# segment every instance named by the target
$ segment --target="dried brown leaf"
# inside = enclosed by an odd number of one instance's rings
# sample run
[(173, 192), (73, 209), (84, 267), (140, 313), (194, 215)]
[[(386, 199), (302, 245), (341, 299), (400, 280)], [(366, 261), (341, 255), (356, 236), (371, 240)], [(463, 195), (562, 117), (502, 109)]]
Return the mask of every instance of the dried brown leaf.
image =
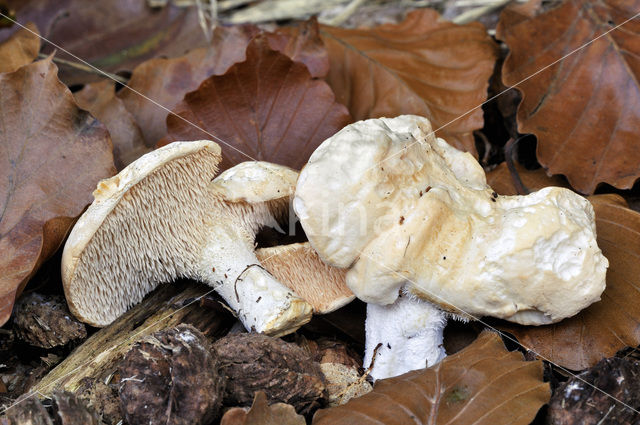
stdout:
[(0, 74), (0, 147), (3, 164), (0, 168), (0, 276), (0, 324), (5, 323), (10, 314), (14, 299), (40, 264), (58, 248), (74, 219), (92, 199), (91, 194), (98, 180), (114, 175), (112, 149), (106, 129), (87, 112), (78, 108), (69, 90), (57, 79), (57, 69), (50, 58), (23, 67), (12, 73)]
[[(224, 169), (243, 161), (254, 159), (274, 162), (299, 169), (306, 163), (310, 155), (320, 143), (350, 122), (350, 117), (345, 107), (337, 103), (329, 86), (323, 81), (312, 78), (304, 64), (294, 62), (285, 55), (270, 48), (265, 37), (257, 37), (247, 46), (246, 61), (233, 66), (223, 76), (213, 76), (204, 81), (196, 91), (187, 94), (184, 99), (173, 111), (184, 119), (171, 115), (167, 116), (168, 140), (196, 140), (216, 136), (223, 150), (223, 160), (220, 166)], [(191, 123), (195, 124), (207, 132), (195, 128)]]
[[(512, 85), (526, 78), (517, 88), (524, 94), (517, 115), (519, 133), (534, 133), (538, 138), (537, 152), (539, 161), (552, 174), (564, 174), (575, 189), (583, 193), (593, 193), (599, 183), (605, 182), (620, 188), (630, 188), (640, 175), (640, 146), (637, 135), (640, 131), (640, 60), (640, 22), (634, 20), (600, 38), (603, 34), (632, 16), (640, 9), (640, 1), (607, 0), (603, 1), (569, 0), (557, 7), (535, 16), (516, 7), (507, 8), (501, 16), (496, 35), (508, 45), (510, 53), (504, 64), (502, 74), (505, 85)], [(543, 72), (533, 74), (566, 55), (567, 57)]]
[(232, 65), (245, 59), (245, 49), (257, 29), (251, 26), (225, 27), (220, 26), (214, 31), (212, 45), (207, 48), (198, 48), (183, 56), (168, 59), (164, 58), (156, 58), (146, 61), (135, 68), (127, 86), (118, 93), (128, 111), (133, 115), (144, 136), (145, 144), (148, 148), (154, 147), (156, 143), (167, 134), (166, 123), (167, 114), (183, 99), (186, 93), (197, 89), (201, 82), (210, 76), (224, 74)]
[(458, 25), (442, 20), (434, 10), (422, 9), (410, 13), (404, 21), (397, 25), (390, 24), (370, 29), (346, 29), (324, 26), (320, 30), (330, 56), (330, 71), (326, 80), (333, 89), (339, 102), (347, 106), (355, 120), (386, 116), (396, 116), (402, 114), (418, 114), (430, 119), (435, 129), (446, 126), (435, 132), (457, 148), (476, 153), (472, 131), (483, 127), (483, 114), (479, 105), (486, 100), (488, 81), (493, 69), (496, 56), (496, 47), (482, 25), (477, 23)]
[(542, 381), (543, 370), (541, 361), (525, 362), (520, 352), (508, 352), (497, 334), (484, 331), (475, 342), (455, 355), (450, 356), (431, 368), (413, 371), (398, 377), (377, 381), (373, 392), (349, 401), (345, 405), (316, 412), (313, 425), (325, 425), (355, 424), (361, 425), (430, 424), (530, 424), (540, 407), (550, 399), (549, 385)]
[(328, 53), (319, 34), (319, 27), (315, 18), (300, 23), (294, 28), (279, 29), (274, 33), (266, 33), (270, 47), (286, 55), (296, 62), (304, 63), (307, 67), (312, 77), (322, 78), (326, 76), (329, 70), (329, 58)]
[(38, 31), (34, 23), (29, 23), (25, 25), (28, 29), (21, 29), (15, 32), (9, 39), (4, 42), (0, 43), (0, 58), (3, 58), (0, 62), (0, 73), (7, 72), (12, 72), (23, 66), (32, 62), (38, 55), (40, 48), (40, 39), (37, 35)]
[[(540, 168), (533, 170), (528, 170), (523, 166), (516, 162), (514, 163), (516, 170), (518, 176), (525, 187), (532, 192), (550, 186), (568, 187), (567, 182), (560, 176), (548, 176), (544, 169)], [(505, 161), (487, 174), (487, 182), (499, 195), (517, 195), (518, 193), (514, 183), (514, 179), (507, 166)]]
[(580, 370), (592, 366), (605, 357), (611, 356), (626, 346), (637, 346), (640, 342), (640, 312), (637, 307), (640, 302), (640, 213), (628, 208), (624, 199), (617, 195), (597, 195), (589, 198), (595, 209), (598, 244), (610, 263), (607, 273), (607, 285), (600, 301), (592, 305), (575, 316), (552, 325), (536, 327), (527, 327), (504, 323), (499, 327), (514, 334), (523, 345), (555, 363), (574, 370)]
[(233, 408), (226, 412), (219, 425), (305, 425), (306, 423), (303, 416), (297, 414), (294, 407), (288, 404), (282, 403), (276, 403), (270, 406), (268, 405), (266, 396), (264, 392), (260, 391), (255, 394), (251, 409), (247, 410), (243, 408)]
[[(184, 97), (187, 93), (196, 90), (202, 81), (213, 75), (222, 75), (234, 64), (245, 60), (245, 52), (250, 40), (261, 31), (255, 26), (247, 26), (217, 27), (213, 34), (213, 39), (209, 47), (196, 49), (183, 56), (169, 59), (157, 58), (144, 62), (135, 69), (127, 87), (118, 94), (143, 131), (145, 142), (148, 147), (152, 147), (167, 134), (166, 119), (169, 110), (173, 109)], [(272, 49), (277, 50), (288, 56), (294, 61), (304, 63), (314, 77), (322, 77), (327, 74), (329, 65), (327, 52), (318, 34), (318, 26), (314, 19), (301, 23), (298, 27), (265, 34)], [(146, 96), (164, 107), (161, 107), (148, 100)]]
[[(53, 42), (104, 71), (114, 72), (133, 69), (136, 65), (151, 57), (164, 56), (170, 57), (184, 54), (186, 51), (206, 44), (205, 36), (198, 23), (197, 11), (195, 7), (183, 8), (175, 6), (170, 2), (164, 8), (150, 8), (146, 1), (112, 0), (96, 2), (80, 0), (58, 0), (53, 2), (46, 0), (8, 0), (8, 7), (14, 11), (19, 22), (33, 21), (41, 31), (42, 35)], [(61, 65), (60, 77), (66, 84), (80, 84), (98, 80), (98, 75)], [(4, 39), (14, 30), (15, 27), (0, 30), (0, 40)], [(57, 56), (73, 61), (77, 60), (58, 49)], [(44, 52), (52, 52), (56, 47), (47, 44)]]
[(115, 83), (111, 80), (104, 80), (99, 82), (86, 84), (82, 90), (74, 93), (75, 100), (80, 107), (88, 111), (107, 127), (113, 144), (113, 154), (116, 167), (120, 170), (130, 163), (150, 150), (145, 146), (141, 131), (132, 115), (125, 107), (121, 99), (115, 96)]

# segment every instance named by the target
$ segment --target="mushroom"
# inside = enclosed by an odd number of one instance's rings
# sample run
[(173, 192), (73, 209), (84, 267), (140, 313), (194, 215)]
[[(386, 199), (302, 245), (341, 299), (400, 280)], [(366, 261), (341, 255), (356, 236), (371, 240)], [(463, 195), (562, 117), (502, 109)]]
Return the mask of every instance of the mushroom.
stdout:
[(442, 345), (442, 331), (449, 315), (465, 320), (487, 315), (526, 325), (540, 325), (553, 323), (574, 315), (600, 298), (605, 286), (605, 276), (608, 262), (597, 246), (593, 208), (586, 199), (567, 189), (549, 187), (526, 196), (498, 196), (487, 184), (483, 169), (471, 155), (457, 150), (435, 136), (427, 119), (415, 115), (362, 121), (349, 125), (320, 145), (300, 174), (292, 204), (311, 244), (325, 262), (333, 266), (347, 268), (347, 284), (356, 296), (369, 304), (367, 309), (365, 362), (371, 362), (375, 346), (380, 346), (371, 375), (376, 379), (393, 376), (438, 362), (445, 355)]
[(324, 263), (309, 243), (305, 242), (257, 249), (256, 254), (258, 259), (263, 266), (272, 273), (274, 277), (296, 293), (300, 297), (312, 305), (314, 314), (324, 314), (332, 312), (349, 303), (356, 297), (346, 284), (346, 270), (332, 267)]
[(298, 172), (288, 168), (263, 162), (245, 162), (227, 170), (214, 179), (221, 158), (219, 145), (205, 140), (193, 142), (176, 142), (142, 156), (115, 176), (99, 183), (94, 195), (95, 199), (73, 228), (64, 249), (62, 261), (62, 275), (65, 294), (72, 313), (85, 322), (95, 326), (107, 325), (158, 285), (181, 277), (194, 279), (212, 286), (238, 315), (246, 329), (273, 335), (281, 335), (293, 331), (310, 319), (313, 307), (271, 275), (259, 262), (254, 251), (255, 235), (261, 227), (277, 225), (278, 220), (286, 215)]

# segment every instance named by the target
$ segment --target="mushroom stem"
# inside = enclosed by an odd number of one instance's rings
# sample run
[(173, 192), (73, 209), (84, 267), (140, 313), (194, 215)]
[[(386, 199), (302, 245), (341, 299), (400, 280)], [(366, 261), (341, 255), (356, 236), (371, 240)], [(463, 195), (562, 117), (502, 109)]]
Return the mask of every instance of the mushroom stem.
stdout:
[(376, 356), (369, 375), (375, 380), (397, 376), (412, 370), (419, 369), (434, 365), (443, 359), (446, 355), (443, 345), (443, 331), (447, 321), (447, 314), (430, 302), (423, 301), (409, 295), (401, 295), (393, 304), (385, 305), (379, 305), (370, 303), (367, 305), (366, 338), (364, 365), (371, 365), (375, 351)]
[(293, 291), (279, 282), (267, 271), (263, 268), (255, 254), (253, 246), (253, 236), (236, 224), (230, 223), (219, 223), (211, 229), (209, 240), (204, 249), (198, 278), (213, 287), (237, 314), (239, 319), (248, 330), (278, 336), (290, 333), (310, 320), (312, 313), (311, 305), (293, 293)]

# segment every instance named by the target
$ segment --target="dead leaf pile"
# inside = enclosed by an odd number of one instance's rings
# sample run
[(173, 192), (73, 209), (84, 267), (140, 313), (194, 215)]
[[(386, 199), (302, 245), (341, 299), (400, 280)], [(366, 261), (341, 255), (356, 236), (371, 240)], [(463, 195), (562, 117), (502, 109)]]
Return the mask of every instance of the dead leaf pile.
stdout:
[[(517, 112), (517, 124), (519, 133), (534, 133), (538, 139), (537, 154), (539, 162), (552, 174), (564, 174), (576, 191), (592, 195), (599, 183), (605, 182), (619, 188), (629, 189), (640, 176), (640, 142), (637, 135), (640, 130), (640, 67), (637, 58), (640, 53), (640, 22), (633, 20), (626, 22), (640, 9), (640, 1), (616, 1), (568, 0), (558, 7), (545, 11), (534, 2), (506, 8), (502, 14), (497, 29), (497, 37), (505, 42), (510, 50), (501, 72), (505, 86), (518, 85), (518, 90), (522, 92), (522, 99)], [(615, 27), (624, 23), (624, 28), (613, 31)]]
[[(19, 67), (12, 72), (0, 73), (0, 143), (3, 165), (0, 169), (0, 191), (2, 195), (0, 207), (0, 249), (3, 254), (0, 260), (0, 323), (4, 323), (9, 317), (14, 300), (40, 265), (58, 249), (74, 219), (91, 200), (91, 194), (97, 181), (115, 174), (111, 144), (107, 130), (88, 113), (77, 106), (69, 89), (57, 79), (57, 66), (49, 58)], [(23, 53), (8, 56), (17, 58), (12, 67), (31, 61), (37, 52), (37, 40), (21, 31), (1, 46), (0, 50)]]
[[(625, 199), (640, 198), (637, 181), (640, 176), (640, 20), (629, 20), (640, 8), (640, 0), (576, 0), (515, 2), (494, 15), (496, 37), (478, 22), (461, 25), (446, 21), (436, 10), (421, 8), (408, 12), (404, 20), (372, 27), (344, 28), (317, 23), (316, 17), (302, 22), (281, 22), (259, 27), (247, 13), (278, 14), (284, 1), (107, 0), (102, 2), (26, 0), (0, 0), (0, 11), (14, 17), (27, 28), (0, 23), (0, 278), (0, 335), (0, 355), (19, 363), (14, 338), (30, 343), (9, 319), (14, 302), (44, 262), (56, 252), (99, 181), (110, 176), (144, 154), (173, 141), (214, 140), (223, 148), (221, 170), (247, 160), (263, 160), (301, 169), (319, 144), (354, 120), (415, 113), (429, 118), (437, 135), (472, 155), (482, 154), (488, 182), (500, 195), (524, 194), (551, 185), (566, 187), (589, 196), (595, 211), (599, 246), (610, 263), (603, 299), (571, 318), (549, 326), (527, 327), (494, 320), (489, 324), (514, 336), (534, 361), (525, 361), (520, 352), (506, 350), (497, 333), (483, 332), (473, 343), (433, 367), (377, 382), (373, 390), (340, 406), (297, 414), (293, 406), (281, 404), (252, 387), (242, 403), (253, 407), (229, 409), (221, 419), (224, 425), (327, 424), (524, 424), (552, 418), (539, 408), (549, 401), (552, 390), (572, 388), (552, 366), (543, 371), (543, 360), (574, 371), (590, 368), (624, 348), (640, 345), (640, 213), (630, 210)], [(338, 335), (351, 350), (359, 350), (363, 342), (363, 303), (332, 313), (305, 326), (295, 341)], [(204, 305), (193, 304), (179, 316), (174, 315), (193, 299), (177, 291), (160, 303), (172, 312), (173, 323), (208, 320), (201, 330), (208, 338), (218, 338), (231, 328), (233, 319), (210, 317)], [(111, 396), (119, 378), (102, 370), (94, 377), (89, 367), (81, 382), (85, 390), (98, 381), (106, 389), (99, 408), (121, 418)], [(204, 4), (234, 11), (229, 20), (247, 19), (255, 23), (225, 25), (224, 15), (211, 32), (202, 31)], [(483, 104), (489, 96), (513, 85), (511, 110)], [(10, 393), (15, 386), (4, 369), (0, 375), (0, 395)], [(360, 363), (350, 369), (355, 383), (363, 384), (366, 374)], [(91, 337), (102, 346), (114, 335), (106, 328)], [(47, 320), (33, 315), (16, 322), (41, 325)], [(76, 358), (69, 355), (61, 370), (77, 369)], [(83, 357), (96, 347), (84, 345), (75, 354)], [(535, 140), (537, 147), (518, 146), (517, 140)], [(65, 354), (39, 353), (36, 361)], [(17, 396), (38, 380), (34, 375)], [(557, 418), (568, 415), (556, 404)], [(477, 322), (473, 337), (486, 325)], [(41, 380), (49, 386), (57, 374)], [(37, 31), (53, 43), (42, 43)]]
[(542, 381), (542, 365), (541, 361), (525, 362), (519, 352), (507, 352), (498, 334), (485, 332), (472, 344), (457, 354), (448, 357), (438, 364), (427, 369), (414, 371), (397, 377), (378, 381), (372, 392), (350, 401), (344, 405), (316, 412), (313, 425), (333, 425), (350, 424), (369, 425), (378, 424), (397, 425), (410, 423), (423, 424), (530, 424), (539, 408), (549, 400), (550, 392), (548, 384)]

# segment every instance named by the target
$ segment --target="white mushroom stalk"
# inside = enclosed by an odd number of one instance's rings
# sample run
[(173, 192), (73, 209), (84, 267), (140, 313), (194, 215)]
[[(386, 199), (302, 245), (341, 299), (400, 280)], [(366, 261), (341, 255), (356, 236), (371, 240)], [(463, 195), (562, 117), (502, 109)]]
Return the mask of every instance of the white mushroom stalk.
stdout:
[(65, 294), (71, 311), (82, 320), (95, 326), (107, 325), (162, 282), (169, 282), (181, 277), (195, 279), (212, 286), (237, 313), (239, 318), (247, 329), (276, 335), (292, 332), (310, 319), (312, 310), (310, 305), (277, 280), (261, 266), (254, 251), (255, 234), (262, 226), (275, 225), (287, 210), (298, 173), (286, 167), (260, 162), (243, 163), (214, 178), (220, 158), (220, 146), (210, 141), (173, 143), (141, 157), (112, 178), (102, 181), (94, 193), (95, 200), (74, 226), (63, 251), (62, 272)]
[[(487, 184), (483, 169), (470, 154), (459, 151), (433, 135), (428, 119), (415, 116), (402, 116), (392, 119), (373, 119), (349, 125), (318, 147), (300, 174), (293, 205), (310, 242), (324, 261), (333, 266), (348, 268), (347, 284), (357, 297), (370, 304), (367, 321), (367, 359), (372, 359), (372, 351), (379, 343), (389, 361), (376, 358), (372, 374), (375, 379), (394, 376), (438, 361), (443, 352), (437, 349), (442, 343), (443, 314), (434, 313), (434, 308), (465, 317), (493, 316), (522, 324), (538, 325), (552, 323), (573, 315), (599, 299), (605, 287), (605, 276), (608, 263), (596, 243), (594, 212), (588, 200), (566, 189), (551, 187), (526, 196), (498, 196)], [(398, 298), (401, 291), (409, 295)]]

